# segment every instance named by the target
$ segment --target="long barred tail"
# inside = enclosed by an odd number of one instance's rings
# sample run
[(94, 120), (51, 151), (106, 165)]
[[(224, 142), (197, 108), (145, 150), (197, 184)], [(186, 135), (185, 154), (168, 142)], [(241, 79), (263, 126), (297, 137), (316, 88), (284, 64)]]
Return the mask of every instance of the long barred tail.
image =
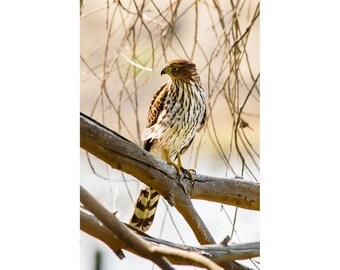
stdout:
[(139, 229), (143, 231), (147, 231), (151, 225), (153, 221), (157, 207), (160, 195), (157, 192), (157, 191), (149, 187), (145, 187), (147, 188), (141, 190), (140, 194), (137, 200), (134, 213), (130, 221), (130, 224)]

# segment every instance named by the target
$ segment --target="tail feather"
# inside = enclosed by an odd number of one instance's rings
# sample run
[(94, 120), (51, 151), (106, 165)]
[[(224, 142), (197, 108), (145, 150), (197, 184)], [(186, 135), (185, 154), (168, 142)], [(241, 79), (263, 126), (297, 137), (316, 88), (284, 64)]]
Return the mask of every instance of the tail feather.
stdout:
[(157, 207), (160, 195), (157, 192), (157, 191), (149, 187), (145, 187), (147, 188), (141, 190), (140, 194), (137, 200), (134, 213), (130, 221), (130, 224), (139, 229), (143, 231), (147, 231), (151, 225), (153, 221)]

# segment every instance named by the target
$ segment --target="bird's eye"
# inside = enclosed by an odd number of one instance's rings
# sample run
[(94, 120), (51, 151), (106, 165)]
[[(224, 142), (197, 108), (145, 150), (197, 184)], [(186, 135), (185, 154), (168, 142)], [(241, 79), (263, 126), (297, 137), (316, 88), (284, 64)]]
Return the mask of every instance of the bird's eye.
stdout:
[(173, 67), (172, 70), (176, 72), (177, 70), (178, 72), (178, 68), (177, 67)]

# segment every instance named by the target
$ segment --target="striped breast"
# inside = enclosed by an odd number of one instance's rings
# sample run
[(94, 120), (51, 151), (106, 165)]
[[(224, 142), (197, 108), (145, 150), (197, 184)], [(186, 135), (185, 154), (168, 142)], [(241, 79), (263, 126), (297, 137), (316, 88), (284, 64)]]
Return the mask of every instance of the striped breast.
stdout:
[(155, 140), (153, 143), (153, 150), (157, 151), (164, 148), (168, 150), (170, 156), (172, 157), (181, 152), (183, 153), (190, 145), (198, 131), (200, 130), (204, 123), (205, 113), (206, 109), (205, 104), (205, 95), (203, 87), (194, 81), (182, 82), (184, 81), (170, 81), (168, 84), (169, 91), (167, 96), (164, 100), (164, 106), (158, 117), (157, 122), (152, 126), (144, 130), (142, 137), (143, 140)]

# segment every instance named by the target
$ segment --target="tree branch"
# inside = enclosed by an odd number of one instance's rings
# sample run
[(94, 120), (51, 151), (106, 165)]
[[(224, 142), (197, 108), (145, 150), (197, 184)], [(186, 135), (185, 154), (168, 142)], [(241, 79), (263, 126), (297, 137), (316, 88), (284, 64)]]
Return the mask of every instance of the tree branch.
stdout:
[(106, 229), (98, 222), (91, 220), (89, 216), (84, 213), (81, 214), (81, 227), (86, 231), (87, 227), (90, 227), (88, 231), (93, 235), (98, 233), (98, 238), (105, 242), (109, 240), (109, 245), (115, 252), (117, 255), (117, 250), (124, 248), (131, 251), (136, 254), (152, 261), (163, 269), (174, 269), (164, 256), (165, 256), (179, 260), (187, 260), (190, 264), (194, 262), (200, 266), (213, 270), (222, 270), (217, 264), (201, 255), (182, 250), (176, 250), (172, 248), (166, 248), (152, 245), (135, 234), (134, 234), (122, 223), (117, 219), (115, 215), (107, 210), (82, 187), (80, 187), (80, 199), (84, 206), (90, 211), (108, 228)]
[[(138, 230), (127, 224), (124, 225), (130, 227), (131, 233), (137, 234), (151, 245), (155, 249), (155, 253), (159, 252), (168, 259), (171, 263), (179, 265), (191, 265), (201, 267), (207, 267), (207, 260), (210, 260), (219, 265), (224, 266), (227, 261), (247, 259), (259, 256), (259, 251), (260, 247), (258, 242), (230, 245), (208, 245), (197, 247), (177, 244), (164, 240), (152, 237)], [(100, 240), (110, 247), (115, 252), (122, 249), (126, 250), (140, 256), (140, 254), (123, 242), (94, 216), (81, 211), (80, 214), (80, 222), (81, 230)], [(124, 258), (124, 256), (119, 256), (120, 260)]]
[(175, 270), (170, 264), (167, 259), (162, 256), (156, 255), (150, 249), (150, 245), (149, 245), (135, 235), (130, 232), (118, 219), (98, 202), (82, 187), (80, 187), (80, 200), (83, 205), (90, 211), (96, 213), (96, 215), (105, 225), (112, 232), (122, 241), (126, 243), (126, 245), (137, 251), (142, 256), (152, 261), (156, 264), (162, 269), (169, 270)]
[(111, 130), (89, 117), (81, 113), (80, 118), (80, 143), (82, 148), (101, 159), (112, 167), (132, 175), (147, 185), (153, 187), (167, 199), (172, 204), (169, 195), (173, 195), (169, 190), (178, 190), (180, 185), (185, 191), (186, 195), (192, 199), (199, 199), (217, 202), (251, 210), (260, 210), (260, 184), (236, 178), (223, 178), (194, 174), (195, 181), (193, 186), (188, 175), (183, 176), (179, 179), (175, 168), (144, 150), (117, 133)]

